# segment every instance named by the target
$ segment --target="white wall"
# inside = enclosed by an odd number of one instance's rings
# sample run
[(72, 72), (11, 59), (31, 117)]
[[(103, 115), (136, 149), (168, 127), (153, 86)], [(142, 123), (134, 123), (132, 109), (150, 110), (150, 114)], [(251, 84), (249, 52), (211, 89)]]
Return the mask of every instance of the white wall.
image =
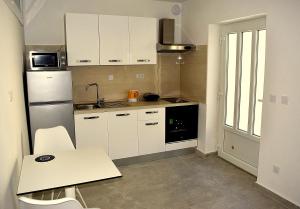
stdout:
[(16, 190), (19, 176), (19, 172), (22, 158), (22, 149), (24, 154), (28, 154), (28, 141), (24, 103), (23, 86), (22, 80), (23, 60), (23, 47), (24, 43), (23, 38), (23, 29), (17, 19), (9, 9), (3, 0), (0, 0), (0, 53), (1, 60), (0, 69), (0, 96), (1, 100), (0, 105), (0, 209), (12, 209), (16, 208)]
[[(300, 13), (300, 0), (254, 0), (250, 1), (246, 0), (190, 0), (183, 3), (183, 14), (182, 18), (183, 32), (183, 40), (187, 41), (191, 41), (196, 44), (208, 44), (208, 25), (227, 20), (259, 14), (267, 13), (267, 48), (264, 102), (263, 107), (262, 136), (260, 149), (260, 153), (258, 177), (258, 183), (283, 197), (300, 206), (300, 154), (299, 150), (300, 146), (300, 130), (298, 126), (300, 119), (300, 111), (299, 107), (300, 99), (299, 89), (300, 67), (300, 29), (299, 25)], [(280, 104), (280, 96), (287, 95), (289, 98), (289, 106)], [(268, 99), (271, 93), (277, 96), (277, 104), (270, 103)], [(274, 164), (280, 167), (280, 174), (274, 174), (272, 170)], [(207, 118), (212, 116), (207, 114)]]
[[(25, 27), (25, 43), (28, 45), (59, 44), (64, 44), (64, 14), (68, 12), (104, 14), (136, 16), (145, 16), (161, 18), (163, 17), (174, 18), (176, 19), (176, 41), (180, 42), (181, 32), (180, 28), (181, 24), (181, 15), (175, 16), (171, 14), (171, 7), (175, 4), (170, 2), (164, 2), (149, 0), (76, 0), (38, 0), (46, 3), (38, 5), (31, 11), (26, 11), (25, 21), (32, 18), (33, 14), (37, 14)], [(37, 0), (25, 0), (28, 4)]]

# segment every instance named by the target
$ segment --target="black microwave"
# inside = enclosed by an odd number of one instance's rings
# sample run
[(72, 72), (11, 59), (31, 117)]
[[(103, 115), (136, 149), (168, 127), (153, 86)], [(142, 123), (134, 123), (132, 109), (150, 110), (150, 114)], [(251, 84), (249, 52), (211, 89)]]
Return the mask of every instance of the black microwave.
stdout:
[(66, 56), (65, 52), (61, 51), (30, 51), (29, 54), (29, 66), (30, 64), (29, 70), (62, 70), (66, 68)]

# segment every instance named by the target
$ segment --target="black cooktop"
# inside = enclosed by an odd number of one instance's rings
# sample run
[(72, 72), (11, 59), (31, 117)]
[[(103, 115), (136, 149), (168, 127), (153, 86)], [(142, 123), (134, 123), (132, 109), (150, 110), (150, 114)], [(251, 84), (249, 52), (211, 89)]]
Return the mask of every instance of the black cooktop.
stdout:
[(186, 100), (181, 98), (173, 97), (175, 98), (164, 98), (163, 100), (173, 103), (183, 103), (190, 102)]

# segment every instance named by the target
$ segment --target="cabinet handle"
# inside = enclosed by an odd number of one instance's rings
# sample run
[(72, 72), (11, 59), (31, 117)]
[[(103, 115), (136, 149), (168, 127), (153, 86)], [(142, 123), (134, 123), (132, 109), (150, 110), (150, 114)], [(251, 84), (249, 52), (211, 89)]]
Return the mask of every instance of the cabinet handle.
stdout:
[(150, 62), (150, 59), (137, 59), (137, 62)]
[(118, 62), (122, 62), (122, 60), (114, 59), (110, 60), (108, 60), (109, 62), (114, 63)]
[(100, 117), (98, 116), (93, 116), (89, 117), (84, 117), (84, 121), (85, 120), (98, 119)]
[(92, 61), (90, 59), (86, 59), (84, 60), (79, 60), (76, 62), (85, 63), (90, 63)]
[(129, 116), (131, 114), (127, 113), (123, 113), (125, 114), (117, 114), (115, 115), (119, 117), (122, 116)]
[(147, 111), (146, 114), (157, 114), (159, 112), (157, 111)]
[(145, 123), (146, 126), (151, 126), (158, 125), (158, 122), (154, 122), (156, 123)]

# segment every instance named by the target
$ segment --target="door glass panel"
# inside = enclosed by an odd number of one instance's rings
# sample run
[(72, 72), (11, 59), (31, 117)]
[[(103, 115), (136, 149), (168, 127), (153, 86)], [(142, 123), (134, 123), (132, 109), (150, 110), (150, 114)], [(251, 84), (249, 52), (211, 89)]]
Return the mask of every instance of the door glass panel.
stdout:
[(234, 106), (235, 100), (235, 87), (236, 69), (236, 65), (237, 45), (237, 34), (235, 33), (228, 35), (228, 46), (227, 67), (226, 92), (226, 108), (225, 116), (226, 116), (225, 120), (225, 124), (232, 127), (234, 122), (234, 110), (235, 104)]
[(252, 48), (252, 32), (243, 32), (242, 35), (242, 57), (241, 62), (242, 62), (241, 66), (240, 89), (240, 98), (239, 117), (238, 129), (245, 131), (248, 131), (249, 108), (250, 94), (251, 72)]
[(257, 70), (256, 85), (255, 100), (255, 104), (254, 127), (253, 131), (254, 135), (259, 136), (261, 136), (261, 125), (262, 111), (263, 91), (264, 83), (265, 63), (265, 59), (266, 39), (266, 30), (259, 30), (258, 33), (257, 60)]

